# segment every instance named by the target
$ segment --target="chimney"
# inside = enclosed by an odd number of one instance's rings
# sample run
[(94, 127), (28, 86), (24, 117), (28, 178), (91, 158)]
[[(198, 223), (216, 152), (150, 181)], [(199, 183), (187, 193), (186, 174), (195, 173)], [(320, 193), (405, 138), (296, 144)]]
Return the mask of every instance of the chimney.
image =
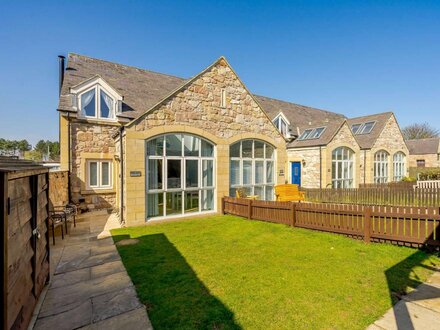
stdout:
[(59, 95), (61, 94), (61, 90), (64, 78), (64, 73), (65, 61), (65, 57), (61, 55), (58, 56), (59, 62)]

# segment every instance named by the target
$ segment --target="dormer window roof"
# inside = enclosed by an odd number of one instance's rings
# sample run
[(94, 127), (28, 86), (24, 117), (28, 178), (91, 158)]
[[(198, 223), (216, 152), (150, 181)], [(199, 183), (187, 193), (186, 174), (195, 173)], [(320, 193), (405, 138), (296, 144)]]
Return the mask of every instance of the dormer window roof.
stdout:
[(74, 98), (74, 102), (77, 106), (79, 118), (105, 120), (116, 120), (116, 116), (120, 111), (122, 99), (122, 96), (118, 93), (108, 84), (101, 78), (97, 76), (78, 85), (71, 88), (71, 92)]

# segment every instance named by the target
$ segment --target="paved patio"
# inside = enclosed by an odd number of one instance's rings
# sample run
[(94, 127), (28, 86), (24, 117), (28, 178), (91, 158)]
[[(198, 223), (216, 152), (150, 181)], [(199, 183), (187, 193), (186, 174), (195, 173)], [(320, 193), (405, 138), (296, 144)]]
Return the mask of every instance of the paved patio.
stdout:
[(130, 330), (141, 329), (152, 329), (145, 307), (141, 304), (136, 295), (135, 289), (123, 265), (109, 232), (111, 228), (120, 226), (115, 215), (110, 215), (103, 211), (97, 211), (78, 216), (76, 228), (71, 227), (69, 234), (64, 240), (57, 236), (55, 246), (51, 245), (51, 281), (41, 306), (36, 311), (34, 329), (109, 329), (129, 328)]
[(430, 278), (427, 282), (420, 285), (412, 292), (405, 296), (392, 308), (373, 324), (366, 329), (368, 330), (392, 330), (396, 329), (401, 330), (435, 330), (440, 329), (440, 272), (438, 269)]

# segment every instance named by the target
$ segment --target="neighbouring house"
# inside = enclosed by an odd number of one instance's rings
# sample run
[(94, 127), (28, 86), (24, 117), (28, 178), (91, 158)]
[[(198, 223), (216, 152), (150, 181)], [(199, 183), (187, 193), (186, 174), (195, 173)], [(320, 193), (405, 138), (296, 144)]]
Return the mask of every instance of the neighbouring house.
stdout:
[(436, 137), (435, 138), (431, 138), (411, 140), (405, 140), (409, 150), (409, 164), (411, 172), (411, 176), (415, 176), (418, 172), (435, 168), (440, 168), (440, 138)]
[[(235, 195), (236, 189), (243, 188), (250, 195), (258, 195), (260, 199), (274, 199), (274, 185), (288, 181), (301, 184), (305, 187), (355, 187), (364, 182), (374, 182), (372, 157), (380, 150), (388, 152), (388, 158), (381, 153), (377, 181), (383, 182), (400, 179), (394, 169), (396, 164), (401, 164), (400, 171), (405, 171), (408, 152), (393, 114), (381, 114), (371, 119), (348, 119), (343, 115), (252, 94), (245, 86), (223, 56), (192, 78), (186, 79), (70, 53), (65, 69), (64, 58), (60, 56), (60, 97), (58, 106), (60, 127), (61, 168), (70, 171), (70, 194), (73, 201), (80, 202), (88, 208), (110, 208), (118, 210), (127, 225), (143, 224), (146, 219), (160, 219), (220, 211), (222, 196)], [(393, 161), (397, 152), (404, 154), (399, 163)], [(369, 143), (363, 142), (363, 137), (370, 134)], [(382, 174), (386, 162), (387, 175)], [(368, 121), (374, 121), (372, 128)]]

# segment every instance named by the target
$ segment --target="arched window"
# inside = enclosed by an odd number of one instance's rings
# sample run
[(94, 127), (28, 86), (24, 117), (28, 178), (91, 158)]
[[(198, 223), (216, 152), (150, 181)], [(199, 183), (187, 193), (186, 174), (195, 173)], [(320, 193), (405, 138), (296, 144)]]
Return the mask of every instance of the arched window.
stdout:
[(214, 210), (214, 190), (215, 186), (214, 167), (214, 145), (199, 137), (187, 134), (165, 134), (146, 141), (146, 154), (147, 180), (146, 184), (147, 196), (147, 218), (202, 212)]
[(383, 150), (379, 150), (381, 151), (376, 152), (374, 158), (374, 182), (377, 183), (387, 183), (388, 181), (388, 165), (389, 153)]
[(257, 195), (260, 200), (274, 200), (274, 178), (275, 176), (274, 147), (269, 144), (262, 141), (248, 139), (250, 140), (242, 140), (230, 146), (230, 196), (235, 197), (237, 188), (244, 188), (247, 195)]
[(340, 147), (333, 150), (332, 155), (332, 188), (353, 188), (354, 166), (354, 152), (350, 149), (346, 147)]
[(393, 172), (394, 178), (393, 176), (394, 181), (401, 181), (402, 179), (405, 175), (406, 167), (405, 168), (406, 162), (406, 157), (404, 153), (402, 152), (398, 152), (394, 154), (393, 159)]

